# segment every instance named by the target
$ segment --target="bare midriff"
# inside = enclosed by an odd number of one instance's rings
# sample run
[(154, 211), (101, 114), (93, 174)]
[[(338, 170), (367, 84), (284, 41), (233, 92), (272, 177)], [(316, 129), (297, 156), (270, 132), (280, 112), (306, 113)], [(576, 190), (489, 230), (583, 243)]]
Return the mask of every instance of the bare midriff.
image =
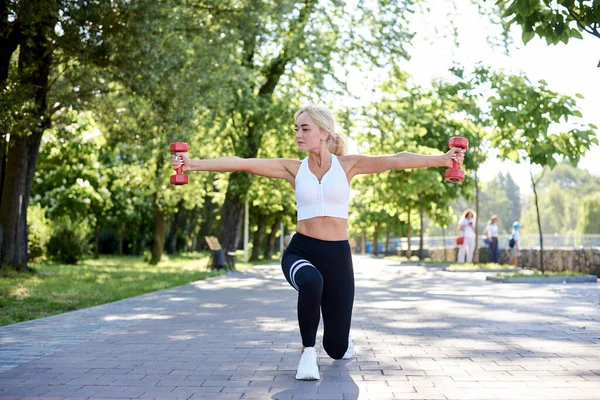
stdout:
[(297, 232), (316, 239), (327, 241), (348, 240), (347, 229), (347, 220), (342, 218), (330, 217), (317, 217), (303, 220), (297, 222)]

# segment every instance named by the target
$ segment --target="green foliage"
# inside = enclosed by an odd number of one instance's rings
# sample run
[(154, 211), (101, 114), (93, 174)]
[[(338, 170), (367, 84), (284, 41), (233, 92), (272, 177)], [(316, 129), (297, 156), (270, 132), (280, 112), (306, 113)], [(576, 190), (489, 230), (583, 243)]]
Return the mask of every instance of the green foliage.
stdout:
[(562, 0), (558, 1), (538, 0), (494, 0), (497, 7), (497, 11), (501, 16), (507, 29), (514, 24), (519, 25), (522, 29), (522, 39), (525, 44), (531, 40), (535, 35), (545, 39), (548, 44), (568, 43), (571, 38), (582, 39), (581, 31), (600, 38), (599, 24), (600, 20), (600, 4), (595, 0)]
[(501, 212), (503, 215), (500, 222), (500, 226), (503, 227), (505, 232), (511, 232), (513, 222), (521, 220), (521, 195), (520, 188), (510, 173), (502, 176), (501, 172), (498, 176), (499, 183), (508, 197), (508, 208), (505, 213)]
[[(548, 233), (570, 234), (574, 233), (577, 221), (577, 213), (580, 201), (572, 191), (566, 191), (562, 189), (557, 185), (553, 184), (543, 191), (538, 192), (539, 208), (539, 214), (543, 233)], [(535, 196), (531, 195), (529, 199), (528, 207), (524, 210), (521, 222), (522, 226), (521, 230), (522, 234), (533, 234), (538, 232), (537, 219), (537, 212), (535, 204)]]
[[(491, 118), (490, 125), (495, 129), (490, 138), (492, 145), (498, 149), (501, 159), (509, 159), (519, 163), (524, 161), (529, 163), (552, 168), (556, 167), (559, 157), (567, 160), (576, 166), (580, 159), (590, 148), (593, 144), (598, 144), (594, 126), (574, 122), (574, 118), (583, 118), (574, 99), (565, 95), (561, 95), (549, 89), (545, 81), (533, 83), (524, 75), (509, 75), (501, 71), (492, 73), (484, 68), (478, 68), (475, 73), (475, 79), (480, 82), (489, 82), (492, 95), (489, 97)], [(543, 231), (539, 208), (539, 199), (536, 187), (537, 182), (531, 174), (531, 178), (535, 199), (540, 248), (540, 266), (544, 272)], [(553, 130), (560, 123), (570, 123), (571, 129), (559, 129), (558, 133)]]
[[(382, 87), (382, 98), (369, 106), (365, 111), (367, 130), (357, 138), (360, 146), (369, 154), (392, 154), (404, 151), (426, 154), (440, 154), (447, 151), (449, 137), (462, 136), (469, 139), (470, 150), (467, 154), (464, 167), (468, 171), (485, 157), (479, 146), (483, 132), (481, 124), (481, 113), (465, 82), (452, 83), (439, 81), (434, 82), (432, 90), (410, 84), (408, 75), (394, 67), (389, 79)], [(473, 190), (473, 182), (467, 171), (465, 181), (460, 185), (450, 184), (444, 181), (445, 168), (392, 171), (358, 179), (353, 187), (358, 190), (356, 203), (368, 205), (368, 212), (364, 207), (356, 209), (351, 218), (354, 224), (369, 226), (380, 217), (381, 223), (391, 217), (412, 224), (420, 219), (418, 212), (423, 201), (424, 212), (438, 224), (447, 227), (454, 219), (449, 203), (460, 195)]]
[(584, 197), (581, 203), (577, 218), (577, 225), (576, 230), (578, 234), (600, 234), (600, 192)]
[(33, 262), (42, 262), (46, 257), (46, 247), (50, 237), (52, 228), (50, 219), (46, 218), (46, 210), (38, 204), (29, 206), (27, 216), (28, 242), (28, 261)]
[[(482, 229), (481, 234), (487, 226), (492, 215), (497, 215), (499, 218), (499, 229), (500, 233), (510, 233), (512, 230), (512, 222), (520, 220), (521, 209), (520, 204), (520, 189), (509, 173), (505, 175), (500, 172), (492, 181), (482, 184), (480, 192), (479, 225)], [(469, 208), (474, 208), (474, 206), (466, 206)]]
[(500, 233), (504, 233), (509, 232), (508, 226), (513, 223), (507, 215), (507, 212), (510, 207), (510, 202), (506, 192), (500, 185), (497, 179), (494, 180), (484, 185), (480, 193), (479, 222), (479, 226), (483, 227), (482, 233), (488, 225), (492, 215), (498, 215), (499, 219), (499, 227)]
[(77, 264), (85, 255), (89, 253), (89, 241), (88, 243), (89, 230), (84, 224), (76, 225), (71, 222), (67, 217), (58, 222), (53, 227), (52, 233), (47, 245), (48, 256), (53, 259), (68, 264)]
[(509, 278), (536, 278), (553, 277), (557, 277), (584, 276), (590, 274), (566, 270), (568, 271), (541, 271), (534, 268), (531, 273), (515, 272), (500, 272), (495, 275), (497, 276)]
[(106, 177), (99, 161), (99, 157), (105, 142), (91, 115), (73, 112), (66, 112), (57, 114), (55, 128), (51, 129), (44, 137), (38, 161), (32, 194), (33, 201), (39, 203), (48, 209), (48, 216), (53, 220), (66, 215), (74, 221), (82, 221), (87, 219), (91, 216), (100, 216), (112, 207)]
[(470, 263), (462, 263), (460, 264), (452, 264), (445, 268), (446, 271), (484, 271), (492, 269), (515, 269), (519, 268), (510, 264), (486, 263), (480, 263), (476, 264)]
[[(545, 81), (533, 83), (524, 75), (512, 75), (502, 72), (491, 72), (484, 68), (478, 68), (475, 72), (475, 79), (482, 84), (489, 82), (491, 93), (488, 99), (490, 106), (491, 126), (496, 129), (490, 137), (491, 144), (499, 150), (500, 157), (518, 162), (527, 162), (553, 168), (557, 163), (557, 157), (563, 157), (575, 165), (592, 145), (598, 143), (594, 126), (575, 122), (582, 117), (575, 99), (565, 95), (561, 95), (549, 89)], [(558, 123), (569, 123), (572, 128), (556, 132), (554, 128)]]
[[(45, 132), (32, 192), (32, 203), (45, 207), (50, 218), (69, 216), (73, 222), (85, 222), (97, 232), (108, 228), (120, 233), (139, 254), (153, 239), (156, 212), (162, 212), (168, 222), (181, 207), (190, 218), (177, 234), (188, 240), (202, 231), (215, 234), (218, 209), (228, 196), (250, 201), (257, 215), (279, 216), (290, 229), (295, 220), (293, 189), (285, 182), (239, 175), (191, 173), (189, 186), (172, 187), (166, 182), (172, 173), (167, 146), (170, 141), (188, 141), (192, 158), (214, 158), (227, 155), (301, 158), (293, 143), (292, 119), (294, 111), (307, 101), (324, 102), (336, 95), (347, 95), (348, 71), (351, 67), (366, 71), (404, 61), (412, 34), (406, 25), (418, 1), (406, 0), (400, 2), (268, 1), (173, 2), (169, 1), (139, 3), (123, 1), (89, 3), (83, 8), (74, 3), (54, 2), (58, 23), (51, 33), (53, 57), (47, 113), (55, 127)], [(366, 134), (356, 137), (364, 153), (383, 154), (410, 151), (439, 154), (447, 150), (447, 139), (454, 135), (466, 136), (472, 144), (464, 167), (471, 172), (486, 158), (481, 139), (486, 118), (478, 105), (474, 81), (463, 78), (461, 70), (454, 82), (434, 82), (429, 89), (413, 86), (397, 67), (383, 88), (382, 99), (366, 109), (364, 122), (357, 112), (332, 103), (347, 131), (352, 125)], [(418, 221), (419, 198), (422, 194), (426, 213), (443, 227), (455, 222), (449, 201), (460, 195), (471, 196), (475, 184), (470, 175), (462, 185), (446, 185), (442, 170), (397, 171), (356, 180), (351, 230), (373, 230), (375, 226), (405, 233), (408, 222)], [(18, 79), (18, 49), (10, 60), (9, 78), (0, 94), (0, 122), (3, 132), (29, 132), (37, 120), (24, 117), (33, 106), (31, 87)], [(573, 153), (590, 140), (589, 130), (583, 129), (549, 141), (559, 150)], [(527, 104), (525, 112), (540, 105), (513, 93), (517, 103)], [(489, 205), (500, 196), (500, 187), (490, 189)], [(562, 97), (555, 100), (573, 111), (568, 115), (577, 116), (577, 111)], [(528, 124), (516, 116), (507, 116), (519, 125)], [(12, 1), (8, 6), (15, 16), (20, 12)], [(550, 150), (544, 148), (535, 151), (535, 158)], [(531, 96), (546, 96), (540, 90)]]
[[(547, 168), (534, 178), (538, 192), (539, 208), (542, 231), (546, 234), (572, 234), (576, 232), (581, 223), (580, 214), (584, 198), (600, 192), (600, 178), (591, 174), (587, 171), (574, 167), (564, 160), (553, 169)], [(537, 216), (534, 196), (530, 195), (528, 207), (523, 212), (521, 230), (523, 234), (531, 234), (537, 232)], [(588, 210), (593, 213), (592, 209)]]

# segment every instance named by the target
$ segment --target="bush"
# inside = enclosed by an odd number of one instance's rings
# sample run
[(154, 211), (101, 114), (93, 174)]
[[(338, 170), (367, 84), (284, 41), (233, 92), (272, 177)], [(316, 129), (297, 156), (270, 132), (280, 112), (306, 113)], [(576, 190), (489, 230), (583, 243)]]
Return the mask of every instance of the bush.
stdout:
[(89, 245), (87, 239), (87, 230), (81, 225), (75, 228), (70, 221), (65, 221), (56, 225), (47, 246), (48, 254), (52, 259), (69, 264), (76, 264), (85, 255), (89, 253)]
[(51, 235), (51, 221), (46, 218), (46, 210), (38, 204), (29, 207), (27, 213), (28, 245), (28, 262), (40, 262), (45, 259), (47, 250), (46, 247)]

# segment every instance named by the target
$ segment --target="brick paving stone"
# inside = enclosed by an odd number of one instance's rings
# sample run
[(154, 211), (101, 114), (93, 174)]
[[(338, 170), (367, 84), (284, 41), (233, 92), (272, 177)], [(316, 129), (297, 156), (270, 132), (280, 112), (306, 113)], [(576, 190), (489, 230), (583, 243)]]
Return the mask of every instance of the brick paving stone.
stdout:
[[(321, 380), (316, 382), (295, 381), (295, 369), (300, 356), (300, 340), (296, 316), (296, 293), (285, 281), (277, 264), (264, 266), (92, 308), (0, 328), (0, 400), (31, 398), (164, 399), (306, 399), (517, 400), (598, 400), (600, 396), (600, 307), (598, 303), (599, 284), (498, 284), (485, 281), (485, 273), (451, 273), (434, 266), (418, 266), (355, 255), (356, 297), (351, 334), (357, 348), (352, 360), (330, 360), (318, 343)], [(323, 339), (321, 325), (317, 341)]]

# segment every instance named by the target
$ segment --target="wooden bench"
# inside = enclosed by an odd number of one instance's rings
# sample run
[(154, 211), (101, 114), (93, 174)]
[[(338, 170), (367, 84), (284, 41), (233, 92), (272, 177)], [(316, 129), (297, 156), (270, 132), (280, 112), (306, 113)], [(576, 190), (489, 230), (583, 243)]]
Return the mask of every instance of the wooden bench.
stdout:
[(211, 236), (206, 236), (205, 239), (207, 245), (212, 252), (212, 265), (214, 269), (219, 269), (223, 268), (228, 269), (235, 269), (236, 255), (236, 251), (230, 252), (224, 252), (218, 238)]

